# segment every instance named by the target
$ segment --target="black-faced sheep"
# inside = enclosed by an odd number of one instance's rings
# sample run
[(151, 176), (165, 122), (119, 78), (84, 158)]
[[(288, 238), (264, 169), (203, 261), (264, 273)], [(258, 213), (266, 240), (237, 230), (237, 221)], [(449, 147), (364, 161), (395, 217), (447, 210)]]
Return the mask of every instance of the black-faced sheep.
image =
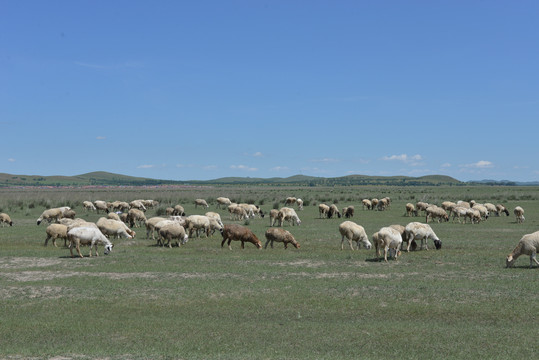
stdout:
[(510, 216), (510, 214), (507, 208), (502, 204), (496, 204), (496, 207), (499, 215), (500, 213), (500, 216), (503, 212), (506, 216)]
[(262, 249), (262, 243), (250, 229), (244, 226), (236, 224), (228, 224), (224, 226), (222, 234), (223, 239), (221, 245), (222, 248), (226, 241), (230, 250), (231, 250), (231, 240), (241, 241), (241, 248), (244, 249), (244, 243), (247, 242), (254, 244), (257, 248)]
[(530, 255), (530, 268), (532, 268), (534, 262), (539, 265), (536, 255), (539, 250), (539, 231), (533, 233), (524, 235), (518, 243), (512, 252), (507, 256), (506, 261), (506, 267), (512, 267), (515, 261), (519, 256), (524, 255)]
[(98, 244), (102, 244), (105, 248), (104, 253), (106, 255), (112, 251), (113, 245), (101, 232), (100, 230), (94, 227), (78, 227), (68, 230), (67, 236), (70, 243), (69, 247), (72, 258), (73, 256), (73, 247), (75, 247), (79, 256), (82, 258), (83, 256), (80, 250), (80, 245), (89, 245), (90, 249), (89, 256), (92, 257), (92, 248), (95, 248), (95, 255), (98, 256), (97, 248)]
[(8, 214), (4, 213), (0, 213), (0, 223), (2, 223), (2, 227), (4, 227), (7, 223), (9, 226), (13, 226), (13, 222)]
[(321, 218), (325, 218), (329, 215), (328, 214), (330, 207), (328, 205), (324, 204), (319, 204), (319, 217)]
[(333, 205), (330, 205), (329, 210), (327, 214), (327, 217), (330, 219), (334, 217), (335, 216), (339, 218), (343, 217), (342, 216), (340, 212), (335, 204), (331, 204)]
[(407, 248), (408, 252), (411, 244), (411, 240), (421, 240), (421, 244), (420, 249), (422, 249), (424, 243), (426, 251), (428, 250), (427, 241), (429, 239), (433, 239), (436, 249), (441, 249), (442, 243), (436, 235), (430, 226), (430, 225), (417, 222), (410, 222), (405, 228), (407, 238), (410, 240)]
[(372, 246), (368, 239), (368, 237), (363, 227), (351, 221), (345, 221), (339, 225), (339, 231), (341, 235), (341, 251), (344, 247), (344, 239), (347, 238), (351, 250), (354, 250), (352, 243), (354, 240), (357, 245), (357, 249), (359, 249), (361, 244), (367, 249), (370, 249)]
[(343, 207), (342, 214), (346, 219), (351, 218), (354, 216), (354, 210), (355, 212), (354, 206), (349, 206), (344, 208)]
[(295, 239), (293, 235), (288, 231), (281, 228), (269, 228), (265, 233), (266, 242), (263, 248), (267, 248), (268, 242), (273, 249), (273, 242), (280, 242), (284, 243), (284, 248), (287, 249), (288, 244), (292, 244), (295, 248), (299, 249), (300, 247), (299, 243)]

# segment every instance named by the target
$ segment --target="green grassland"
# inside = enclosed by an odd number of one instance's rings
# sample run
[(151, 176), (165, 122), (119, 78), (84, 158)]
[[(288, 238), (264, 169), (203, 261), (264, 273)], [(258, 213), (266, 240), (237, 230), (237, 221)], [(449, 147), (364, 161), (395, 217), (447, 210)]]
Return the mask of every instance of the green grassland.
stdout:
[[(10, 214), (15, 226), (0, 229), (0, 358), (19, 359), (65, 358), (70, 359), (401, 359), (501, 359), (537, 358), (538, 268), (529, 269), (529, 257), (520, 257), (512, 269), (505, 268), (505, 258), (523, 235), (539, 230), (539, 187), (451, 186), (400, 187), (392, 186), (301, 187), (241, 186), (187, 186), (181, 187), (82, 189), (0, 189), (0, 211)], [(114, 250), (109, 256), (71, 258), (67, 247), (44, 246), (46, 224), (36, 225), (36, 220), (45, 208), (66, 205), (73, 207), (78, 216), (94, 222), (104, 214), (86, 213), (80, 204), (85, 200), (115, 200), (154, 199), (160, 201), (159, 207), (147, 211), (147, 218), (162, 213), (168, 205), (182, 204), (188, 214), (202, 214), (205, 210), (194, 208), (194, 198), (205, 198), (226, 223), (232, 223), (226, 210), (215, 209), (215, 197), (226, 196), (234, 201), (256, 203), (265, 211), (283, 206), (286, 196), (301, 197), (305, 202), (305, 211), (298, 211), (302, 226), (285, 225), (302, 246), (285, 250), (281, 244), (260, 251), (248, 243), (243, 251), (235, 241), (231, 250), (222, 247), (219, 233), (210, 238), (192, 239), (183, 247), (163, 248), (146, 239), (144, 230), (139, 228), (134, 240), (114, 240)], [(318, 203), (356, 206), (353, 221), (365, 227), (369, 237), (383, 226), (426, 220), (422, 217), (404, 217), (405, 203), (423, 201), (431, 203), (472, 199), (478, 202), (504, 203), (512, 216), (492, 217), (480, 224), (436, 223), (430, 224), (443, 243), (442, 250), (413, 251), (387, 263), (377, 261), (374, 250), (340, 250), (339, 219), (319, 219)], [(385, 211), (362, 211), (361, 198), (392, 197), (392, 207)], [(263, 242), (269, 218), (235, 222), (248, 225)], [(525, 209), (526, 222), (517, 224), (511, 211), (518, 204)]]

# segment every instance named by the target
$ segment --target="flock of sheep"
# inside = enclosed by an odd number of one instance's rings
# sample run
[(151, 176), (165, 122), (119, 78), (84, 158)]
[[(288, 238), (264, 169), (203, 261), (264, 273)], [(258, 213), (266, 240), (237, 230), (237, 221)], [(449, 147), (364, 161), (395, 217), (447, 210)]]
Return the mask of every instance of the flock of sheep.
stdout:
[[(97, 245), (103, 245), (105, 254), (111, 253), (113, 246), (110, 237), (132, 239), (137, 233), (131, 228), (146, 227), (146, 238), (156, 241), (157, 245), (172, 247), (174, 240), (178, 247), (187, 243), (189, 238), (200, 236), (201, 231), (208, 237), (218, 231), (222, 236), (221, 248), (226, 242), (230, 250), (232, 241), (239, 241), (243, 249), (246, 242), (254, 244), (258, 248), (263, 248), (262, 243), (254, 233), (246, 226), (235, 224), (224, 224), (218, 212), (207, 211), (204, 215), (186, 215), (182, 205), (166, 208), (166, 217), (157, 216), (146, 219), (145, 213), (147, 209), (157, 206), (158, 202), (154, 200), (134, 200), (129, 203), (122, 201), (109, 202), (98, 200), (82, 202), (85, 210), (106, 213), (107, 217), (101, 217), (94, 223), (76, 217), (75, 211), (68, 207), (46, 209), (37, 220), (37, 225), (44, 221), (49, 223), (46, 232), (45, 247), (51, 239), (55, 247), (57, 239), (64, 239), (64, 246), (68, 246), (73, 257), (73, 248), (81, 258), (80, 245), (89, 245), (91, 257), (93, 248), (97, 257)], [(420, 248), (428, 250), (427, 240), (431, 239), (438, 250), (443, 244), (428, 224), (429, 220), (444, 221), (456, 220), (460, 223), (461, 219), (472, 224), (487, 220), (489, 216), (509, 215), (509, 211), (501, 204), (468, 202), (462, 201), (455, 203), (447, 201), (438, 206), (419, 201), (415, 204), (409, 203), (405, 205), (405, 216), (419, 216), (419, 211), (424, 213), (425, 223), (414, 221), (405, 226), (395, 225), (384, 227), (372, 235), (377, 257), (381, 258), (381, 250), (386, 263), (389, 255), (397, 260), (406, 242), (406, 251), (414, 250), (417, 245), (416, 241), (422, 240)], [(299, 211), (303, 210), (303, 200), (289, 196), (285, 201), (285, 207), (269, 211), (270, 227), (265, 233), (266, 242), (264, 248), (277, 242), (283, 243), (285, 248), (290, 244), (299, 249), (300, 245), (289, 231), (282, 229), (283, 225), (288, 222), (293, 226), (301, 224), (301, 220), (292, 206), (296, 205)], [(229, 210), (230, 220), (235, 221), (258, 217), (262, 218), (266, 215), (261, 208), (253, 204), (237, 204), (224, 197), (218, 197), (216, 201), (216, 208)], [(535, 255), (539, 249), (539, 231), (523, 236), (513, 251), (506, 257), (506, 266), (511, 267), (520, 255), (530, 255), (530, 268), (534, 262), (539, 265)], [(368, 249), (372, 247), (364, 228), (347, 219), (338, 226), (343, 250), (345, 237), (353, 251), (353, 241), (358, 249), (362, 246)], [(349, 206), (339, 210), (336, 205), (318, 204), (320, 218), (352, 218), (354, 214), (354, 206)], [(382, 199), (362, 199), (363, 209), (383, 211), (391, 207), (391, 199), (387, 197)], [(521, 223), (525, 220), (523, 207), (518, 206), (513, 210), (517, 223)], [(0, 224), (13, 226), (13, 222), (8, 214), (0, 213)], [(195, 199), (195, 208), (209, 209), (209, 204), (203, 199)]]

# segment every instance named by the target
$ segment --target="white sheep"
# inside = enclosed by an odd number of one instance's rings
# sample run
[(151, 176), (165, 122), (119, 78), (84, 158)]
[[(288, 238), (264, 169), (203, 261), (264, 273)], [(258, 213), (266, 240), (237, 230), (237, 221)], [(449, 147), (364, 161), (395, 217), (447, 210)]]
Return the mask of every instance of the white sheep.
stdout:
[(116, 221), (121, 221), (120, 216), (119, 217), (118, 213), (114, 212), (110, 212), (107, 214), (107, 218), (109, 219), (118, 220)]
[(496, 215), (494, 216), (498, 216), (500, 215), (497, 208), (494, 204), (488, 202), (483, 204), (489, 213), (492, 213)]
[(111, 203), (110, 209), (114, 211), (119, 211), (126, 212), (128, 211), (130, 207), (129, 203), (128, 203), (124, 201), (115, 201)]
[(426, 251), (428, 250), (427, 241), (429, 239), (433, 239), (436, 249), (441, 249), (442, 243), (428, 224), (424, 224), (419, 222), (410, 222), (405, 228), (406, 235), (409, 240), (407, 250), (408, 252), (413, 239), (414, 240), (421, 240), (421, 244), (420, 249), (422, 249), (424, 243)]
[(159, 233), (160, 237), (166, 240), (166, 245), (164, 242), (164, 246), (172, 247), (171, 240), (176, 239), (178, 247), (182, 245), (187, 243), (188, 239), (188, 236), (185, 231), (184, 227), (177, 222), (170, 224), (166, 225), (160, 228)]
[(245, 219), (249, 217), (247, 212), (245, 208), (237, 204), (232, 204), (228, 206), (228, 212), (229, 210), (231, 220), (241, 220)]
[(206, 212), (205, 215), (206, 216), (210, 218), (212, 218), (216, 219), (221, 226), (223, 226), (223, 223), (220, 214), (215, 212)]
[(472, 224), (476, 223), (480, 223), (480, 222), (482, 219), (480, 211), (476, 209), (472, 208), (465, 208), (466, 210), (466, 218), (469, 218)]
[(384, 259), (387, 263), (387, 258), (389, 249), (394, 249), (394, 258), (396, 261), (401, 252), (400, 250), (402, 245), (402, 237), (399, 231), (392, 227), (383, 227), (378, 231), (377, 236), (373, 236), (375, 244), (377, 258), (381, 258), (380, 249), (384, 248)]
[(372, 203), (370, 199), (363, 199), (362, 202), (363, 210), (371, 210), (372, 206)]
[(496, 209), (497, 207), (498, 214), (504, 213), (506, 216), (510, 216), (510, 214), (507, 208), (502, 204), (496, 204)]
[(410, 217), (411, 216), (417, 216), (418, 213), (417, 212), (415, 208), (414, 204), (410, 203), (407, 203), (405, 206), (405, 212), (406, 216)]
[(516, 218), (516, 222), (519, 223), (523, 223), (525, 219), (524, 214), (524, 210), (522, 207), (518, 206), (514, 208), (514, 214)]
[(533, 266), (533, 262), (539, 265), (536, 255), (539, 250), (539, 231), (533, 233), (524, 235), (518, 243), (512, 252), (507, 256), (506, 261), (506, 267), (512, 267), (515, 261), (519, 256), (524, 255), (530, 255), (530, 268), (534, 267)]
[(178, 204), (174, 206), (172, 215), (179, 216), (185, 216), (185, 212), (184, 207)]
[(131, 227), (140, 227), (141, 224), (145, 224), (147, 220), (145, 215), (144, 212), (138, 209), (133, 208), (128, 211), (127, 216), (127, 221)]
[(151, 232), (152, 240), (155, 240), (154, 232), (155, 228), (155, 225), (161, 221), (166, 220), (165, 218), (161, 217), (154, 217), (147, 219), (147, 220), (145, 224), (146, 230), (146, 235), (147, 233), (146, 239), (148, 239), (150, 238), (150, 234)]
[(165, 219), (155, 223), (153, 227), (158, 236), (157, 237), (157, 241), (156, 239), (157, 246), (162, 246), (163, 244), (160, 234), (160, 230), (164, 227), (169, 225), (177, 223), (183, 226), (186, 224), (184, 222), (183, 224), (178, 221), (169, 219)]
[(343, 217), (338, 209), (338, 207), (334, 204), (333, 204), (329, 206), (329, 210), (327, 214), (328, 219), (329, 218), (333, 218), (331, 217), (336, 216), (339, 218)]
[(487, 208), (484, 205), (475, 203), (472, 207), (472, 209), (479, 211), (481, 219), (483, 220), (487, 220), (489, 216), (489, 212)]
[(339, 225), (339, 231), (341, 235), (341, 250), (343, 250), (344, 244), (344, 239), (347, 238), (350, 246), (350, 250), (354, 250), (352, 242), (355, 241), (359, 250), (361, 244), (367, 249), (371, 249), (372, 245), (369, 241), (365, 230), (362, 226), (355, 223), (351, 221), (345, 221)]
[(121, 221), (107, 218), (101, 216), (96, 223), (101, 232), (106, 236), (114, 236), (117, 238), (125, 238), (130, 239), (135, 237), (136, 233), (127, 227), (127, 225)]
[(142, 211), (145, 212), (147, 211), (146, 207), (144, 205), (143, 200), (134, 200), (129, 203), (129, 208), (132, 209), (137, 209)]
[(328, 205), (324, 204), (319, 204), (319, 217), (322, 218), (326, 218), (328, 215), (328, 211), (329, 213), (330, 207)]
[(90, 201), (83, 201), (83, 208), (87, 210), (88, 211), (95, 211), (97, 210), (94, 204)]
[(287, 197), (285, 201), (285, 206), (290, 206), (296, 203), (297, 199), (294, 197)]
[(426, 222), (427, 224), (429, 218), (433, 219), (437, 219), (438, 223), (441, 220), (445, 221), (449, 221), (449, 217), (444, 209), (435, 205), (431, 205), (425, 210), (426, 218)]
[(417, 212), (421, 211), (425, 212), (429, 205), (429, 204), (425, 202), (420, 201), (416, 203), (416, 210)]
[(372, 198), (371, 201), (372, 207), (371, 205), (371, 210), (372, 210), (376, 209), (379, 202), (379, 199), (377, 198)]
[(390, 207), (389, 206), (390, 201), (389, 198), (384, 198), (380, 199), (377, 205), (377, 210), (382, 211), (383, 211)]
[(271, 209), (269, 214), (270, 218), (270, 227), (273, 227), (276, 222), (278, 221), (278, 217), (279, 211), (278, 209)]
[(354, 206), (350, 205), (351, 206), (344, 207), (342, 211), (342, 216), (344, 216), (346, 218), (352, 218), (354, 215), (355, 210)]
[(41, 225), (39, 224), (44, 220), (45, 220), (50, 223), (54, 220), (55, 221), (57, 221), (63, 217), (63, 212), (61, 208), (52, 208), (44, 211), (41, 215), (37, 220), (37, 225)]
[(4, 213), (0, 213), (0, 223), (2, 223), (2, 227), (4, 227), (6, 223), (7, 224), (10, 226), (13, 226), (13, 222), (8, 214)]
[(46, 229), (46, 231), (47, 237), (45, 241), (44, 246), (47, 246), (49, 240), (52, 239), (52, 242), (55, 247), (57, 247), (56, 243), (56, 239), (61, 238), (59, 239), (64, 239), (64, 246), (66, 246), (67, 242), (67, 226), (62, 224), (50, 224)]
[(112, 251), (113, 245), (101, 232), (99, 229), (92, 227), (78, 227), (68, 230), (67, 236), (70, 242), (69, 246), (71, 255), (73, 258), (73, 247), (75, 247), (79, 256), (83, 258), (83, 256), (80, 250), (80, 245), (89, 245), (90, 249), (89, 256), (92, 257), (92, 248), (95, 247), (95, 255), (98, 256), (97, 248), (98, 244), (103, 244), (105, 248), (104, 253), (106, 256)]
[(296, 201), (296, 203), (298, 207), (298, 211), (302, 211), (303, 209), (303, 205), (304, 203), (302, 199), (300, 198), (299, 197)]
[(204, 208), (209, 208), (209, 206), (206, 201), (207, 200), (201, 199), (195, 199), (195, 208), (199, 207), (197, 206), (202, 206)]
[(457, 218), (459, 223), (460, 223), (461, 216), (463, 219), (464, 217), (464, 223), (466, 223), (468, 209), (464, 207), (459, 206), (455, 206), (452, 210), (453, 218), (453, 223), (456, 217)]
[(273, 248), (273, 242), (281, 242), (284, 244), (284, 248), (287, 249), (288, 244), (292, 244), (295, 248), (299, 249), (300, 245), (295, 239), (293, 235), (288, 231), (281, 228), (270, 228), (265, 232), (266, 242), (263, 248), (267, 248), (268, 244)]
[(103, 211), (107, 213), (109, 212), (108, 206), (107, 202), (100, 200), (95, 200), (93, 204), (96, 209), (96, 212), (99, 213), (99, 211)]
[(289, 222), (293, 224), (291, 225), (296, 225), (300, 226), (301, 225), (301, 221), (298, 216), (294, 209), (288, 207), (284, 207), (280, 209), (278, 214), (279, 226), (283, 226), (284, 221), (288, 221)]
[(223, 197), (219, 197), (216, 199), (217, 203), (216, 208), (221, 208), (221, 206), (226, 207), (232, 204), (231, 200), (229, 198)]
[(207, 237), (211, 236), (210, 235), (211, 225), (210, 220), (207, 216), (199, 215), (192, 215), (185, 218), (185, 228), (189, 230), (189, 238), (192, 238), (193, 231), (196, 231), (196, 235), (198, 238), (199, 230), (203, 230)]

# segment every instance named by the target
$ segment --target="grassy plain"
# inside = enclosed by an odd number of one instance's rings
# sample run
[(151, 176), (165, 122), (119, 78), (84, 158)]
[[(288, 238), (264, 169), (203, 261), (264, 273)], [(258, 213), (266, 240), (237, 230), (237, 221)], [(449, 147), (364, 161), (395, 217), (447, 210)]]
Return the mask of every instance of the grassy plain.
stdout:
[[(0, 189), (0, 211), (9, 213), (16, 225), (0, 229), (0, 358), (15, 359), (40, 358), (98, 359), (381, 359), (397, 357), (403, 359), (537, 358), (538, 268), (530, 270), (528, 257), (518, 258), (515, 268), (505, 269), (503, 260), (524, 234), (539, 230), (539, 189), (535, 187), (334, 187), (330, 188), (254, 187), (215, 187), (196, 187), (85, 189)], [(74, 207), (79, 216), (95, 222), (100, 215), (83, 211), (82, 200), (112, 200), (154, 199), (161, 202), (160, 208), (148, 210), (149, 218), (168, 206), (182, 203), (188, 214), (204, 213), (193, 205), (194, 198), (207, 198), (213, 212), (217, 196), (226, 196), (236, 201), (257, 203), (266, 211), (281, 206), (288, 195), (305, 199), (305, 210), (298, 213), (303, 222), (300, 227), (285, 225), (302, 245), (300, 250), (279, 247), (258, 250), (249, 243), (243, 251), (235, 241), (232, 252), (220, 246), (221, 238), (216, 234), (212, 238), (192, 239), (184, 246), (170, 249), (158, 247), (138, 228), (135, 240), (116, 240), (111, 255), (72, 260), (68, 248), (43, 247), (46, 224), (37, 227), (36, 220), (45, 208), (66, 205)], [(341, 251), (338, 226), (342, 219), (318, 219), (318, 203), (336, 203), (339, 208), (353, 204), (357, 212), (352, 220), (364, 226), (370, 238), (380, 227), (425, 219), (404, 217), (404, 204), (421, 200), (433, 203), (473, 199), (479, 202), (504, 203), (510, 211), (519, 204), (527, 211), (525, 224), (517, 224), (513, 216), (492, 217), (480, 224), (432, 223), (433, 229), (443, 241), (443, 249), (404, 253), (398, 261), (377, 262), (373, 250)], [(362, 211), (361, 198), (391, 196), (393, 206), (387, 211)], [(269, 219), (252, 219), (248, 225), (263, 242)], [(225, 210), (219, 210), (226, 224), (231, 222)]]

